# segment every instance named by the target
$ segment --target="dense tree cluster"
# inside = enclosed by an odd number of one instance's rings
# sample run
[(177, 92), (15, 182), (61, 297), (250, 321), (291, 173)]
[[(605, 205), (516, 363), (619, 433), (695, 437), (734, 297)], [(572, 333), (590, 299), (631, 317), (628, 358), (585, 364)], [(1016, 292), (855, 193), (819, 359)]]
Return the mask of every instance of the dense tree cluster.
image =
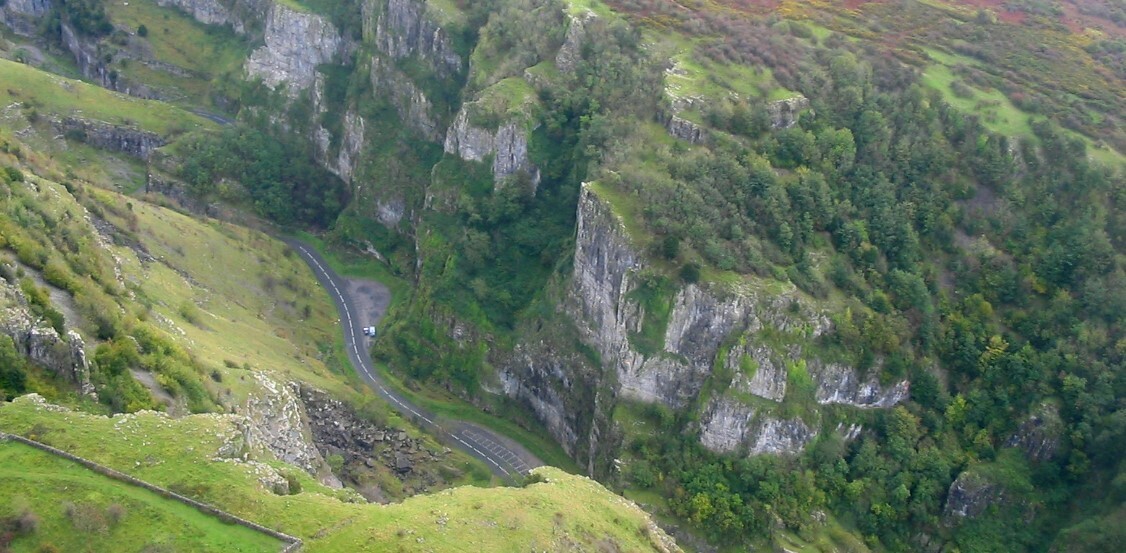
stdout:
[(248, 201), (259, 214), (285, 225), (301, 224), (325, 227), (335, 220), (348, 196), (342, 181), (315, 163), (304, 144), (297, 139), (272, 136), (249, 127), (229, 127), (214, 135), (199, 136), (185, 145), (185, 160), (179, 172), (196, 193), (204, 197), (217, 196), (226, 200)]

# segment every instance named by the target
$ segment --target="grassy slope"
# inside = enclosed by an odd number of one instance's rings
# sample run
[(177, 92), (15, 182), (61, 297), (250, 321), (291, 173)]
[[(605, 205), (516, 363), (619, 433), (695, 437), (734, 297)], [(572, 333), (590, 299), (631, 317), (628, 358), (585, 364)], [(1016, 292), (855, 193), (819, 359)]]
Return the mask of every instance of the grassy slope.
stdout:
[(157, 61), (180, 68), (188, 72), (188, 76), (182, 76), (134, 62), (117, 69), (127, 76), (149, 85), (184, 94), (193, 102), (206, 104), (213, 79), (225, 73), (240, 69), (249, 52), (247, 46), (229, 30), (214, 26), (206, 26), (177, 10), (158, 6), (154, 0), (134, 0), (129, 2), (109, 2), (105, 4), (107, 13), (115, 24), (134, 31), (143, 25), (148, 30), (147, 37), (133, 39), (144, 41)]
[(142, 129), (164, 135), (177, 134), (188, 131), (215, 127), (214, 123), (161, 102), (135, 98), (120, 94), (89, 84), (49, 74), (22, 64), (0, 59), (0, 80), (4, 85), (0, 90), (0, 105), (7, 106), (19, 102), (30, 102), (40, 114), (53, 114), (61, 116), (77, 116), (105, 121), (111, 124), (137, 126)]
[(587, 550), (615, 546), (624, 551), (653, 550), (644, 512), (590, 480), (553, 469), (538, 470), (550, 482), (522, 488), (457, 488), (387, 506), (346, 503), (329, 495), (330, 491), (300, 474), (305, 492), (290, 496), (276, 496), (260, 487), (254, 465), (212, 460), (221, 445), (237, 433), (230, 417), (202, 414), (174, 420), (154, 412), (106, 417), (59, 410), (24, 397), (0, 408), (0, 428), (19, 434), (33, 433), (51, 444), (157, 484), (179, 489), (238, 514), (307, 540), (306, 551), (384, 551), (396, 548), (405, 551), (468, 551)]
[[(35, 551), (49, 543), (65, 551), (93, 550), (141, 551), (145, 546), (157, 545), (176, 550), (188, 550), (204, 552), (251, 551), (275, 552), (283, 546), (278, 540), (247, 528), (227, 524), (182, 503), (164, 498), (150, 491), (113, 480), (72, 462), (15, 442), (0, 442), (0, 495), (10, 500), (0, 503), (0, 517), (19, 516), (25, 508), (40, 517), (41, 523), (35, 534), (16, 541), (13, 551)], [(62, 515), (67, 502), (104, 513), (110, 505), (120, 505), (124, 513), (119, 523), (107, 523), (100, 532), (75, 531), (76, 523)], [(98, 515), (87, 513), (76, 517), (78, 524), (97, 524)]]

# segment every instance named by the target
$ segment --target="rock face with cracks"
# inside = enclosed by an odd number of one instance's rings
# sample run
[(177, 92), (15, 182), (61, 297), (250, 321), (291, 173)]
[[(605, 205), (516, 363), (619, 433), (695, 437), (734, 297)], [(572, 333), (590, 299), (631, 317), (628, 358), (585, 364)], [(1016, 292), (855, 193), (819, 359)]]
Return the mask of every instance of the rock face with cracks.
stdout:
[[(612, 453), (613, 406), (622, 401), (659, 404), (674, 409), (699, 409), (701, 445), (720, 453), (791, 454), (802, 450), (820, 432), (834, 430), (822, 428), (818, 415), (806, 420), (780, 415), (782, 402), (788, 400), (793, 379), (809, 378), (811, 405), (836, 404), (859, 408), (888, 408), (906, 399), (909, 387), (907, 380), (887, 384), (844, 364), (824, 361), (809, 351), (806, 344), (833, 330), (828, 317), (795, 289), (768, 291), (760, 288), (674, 283), (665, 286), (662, 300), (668, 302), (667, 315), (658, 314), (638, 293), (654, 275), (645, 255), (633, 244), (624, 219), (617, 213), (614, 203), (599, 193), (597, 184), (586, 184), (580, 192), (574, 262), (559, 308), (583, 345), (589, 348), (602, 366), (595, 366), (589, 358), (558, 353), (548, 333), (532, 334), (506, 360), (498, 374), (505, 394), (525, 402), (569, 453), (588, 458)], [(700, 406), (695, 404), (704, 387), (718, 373), (729, 374), (722, 389), (754, 395), (766, 402), (755, 408), (731, 395), (721, 395)], [(656, 352), (638, 344), (642, 333), (660, 330)], [(785, 345), (761, 341), (764, 330), (789, 336)], [(849, 426), (846, 435), (854, 438), (860, 427)]]
[(273, 89), (285, 83), (287, 93), (294, 97), (300, 92), (309, 88), (313, 85), (319, 65), (331, 62), (343, 52), (345, 43), (335, 27), (323, 17), (313, 14), (300, 12), (279, 3), (271, 4), (265, 25), (264, 37), (265, 45), (254, 51), (246, 63), (246, 70), (249, 77), (262, 79), (263, 83)]
[(94, 388), (90, 380), (90, 371), (83, 339), (76, 331), (67, 329), (62, 335), (46, 321), (32, 314), (27, 301), (19, 287), (0, 278), (0, 333), (10, 337), (17, 351), (32, 363), (48, 370), (74, 385), (84, 395), (94, 395)]

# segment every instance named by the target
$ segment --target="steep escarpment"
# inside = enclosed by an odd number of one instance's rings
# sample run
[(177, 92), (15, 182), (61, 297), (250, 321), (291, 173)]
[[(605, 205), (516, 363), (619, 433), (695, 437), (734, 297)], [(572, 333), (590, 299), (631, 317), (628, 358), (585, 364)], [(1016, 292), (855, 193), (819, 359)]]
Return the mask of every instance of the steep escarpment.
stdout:
[(259, 78), (272, 89), (284, 83), (288, 94), (292, 97), (312, 86), (316, 75), (317, 66), (338, 59), (343, 53), (346, 44), (335, 27), (324, 17), (296, 10), (280, 3), (274, 3), (269, 7), (264, 30), (264, 45), (252, 53), (246, 63), (246, 71), (250, 78)]
[[(1073, 492), (1116, 478), (1121, 438), (1118, 410), (1122, 298), (1118, 168), (1101, 166), (1121, 140), (1115, 46), (1089, 35), (1078, 41), (1036, 16), (1038, 31), (1005, 16), (949, 10), (939, 3), (866, 3), (846, 11), (820, 2), (769, 12), (747, 3), (689, 3), (655, 11), (653, 2), (559, 3), (543, 0), (461, 3), (390, 0), (311, 8), (261, 25), (264, 45), (245, 74), (264, 82), (229, 84), (245, 119), (308, 139), (317, 161), (351, 184), (350, 204), (324, 221), (331, 242), (354, 245), (415, 285), (375, 342), (375, 354), (396, 374), (536, 429), (535, 418), (587, 472), (627, 489), (663, 495), (670, 515), (725, 543), (775, 535), (777, 548), (800, 549), (779, 536), (833, 534), (834, 514), (876, 546), (893, 550), (986, 549), (1046, 542), (1065, 522)], [(199, 19), (226, 19), (215, 6), (200, 5)], [(299, 53), (291, 45), (308, 38), (319, 46)], [(1052, 492), (1029, 491), (1032, 480)]]
[[(816, 404), (842, 404), (858, 408), (889, 407), (906, 399), (907, 381), (885, 385), (844, 364), (821, 361), (808, 345), (833, 329), (828, 319), (809, 298), (794, 290), (676, 283), (660, 275), (633, 244), (626, 223), (598, 185), (587, 184), (580, 195), (573, 269), (563, 305), (583, 344), (595, 351), (606, 374), (594, 375), (580, 363), (553, 360), (506, 367), (506, 379), (535, 384), (507, 385), (505, 390), (529, 403), (560, 442), (572, 446), (595, 430), (589, 425), (579, 428), (565, 424), (562, 414), (588, 412), (593, 403), (575, 390), (598, 389), (608, 385), (611, 391), (599, 409), (612, 410), (614, 399), (659, 404), (672, 409), (699, 409), (702, 445), (717, 452), (732, 452), (745, 447), (749, 454), (800, 452), (821, 430), (815, 408), (807, 413), (811, 422), (779, 416), (789, 396), (801, 394), (806, 380)], [(715, 389), (720, 378), (719, 388), (732, 392), (701, 403), (699, 397), (704, 388)], [(746, 404), (741, 393), (764, 401)]]

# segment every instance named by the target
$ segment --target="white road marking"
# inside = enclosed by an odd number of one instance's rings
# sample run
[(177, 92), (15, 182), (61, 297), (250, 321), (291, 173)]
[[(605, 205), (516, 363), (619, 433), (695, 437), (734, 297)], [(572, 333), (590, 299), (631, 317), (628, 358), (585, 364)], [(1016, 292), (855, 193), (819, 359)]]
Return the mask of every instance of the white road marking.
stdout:
[[(344, 310), (347, 323), (348, 334), (357, 363), (366, 376), (376, 385), (385, 397), (432, 426), (441, 434), (444, 430), (435, 422), (424, 416), (409, 405), (401, 401), (381, 384), (370, 371), (359, 351), (355, 337), (355, 329), (347, 302), (340, 290), (323, 266), (319, 262), (304, 246), (296, 246), (316, 268), (320, 271), (331, 286)], [(488, 450), (501, 460), (509, 464), (520, 473), (528, 473), (527, 465), (510, 451), (489, 439), (466, 430), (462, 431), (469, 440), (474, 442)], [(506, 469), (490, 456), (485, 453), (456, 434), (450, 432), (450, 436), (495, 466), (507, 476), (511, 476), (511, 472)], [(514, 463), (492, 449), (490, 445), (498, 446), (503, 452), (515, 457), (525, 469), (519, 469)]]

